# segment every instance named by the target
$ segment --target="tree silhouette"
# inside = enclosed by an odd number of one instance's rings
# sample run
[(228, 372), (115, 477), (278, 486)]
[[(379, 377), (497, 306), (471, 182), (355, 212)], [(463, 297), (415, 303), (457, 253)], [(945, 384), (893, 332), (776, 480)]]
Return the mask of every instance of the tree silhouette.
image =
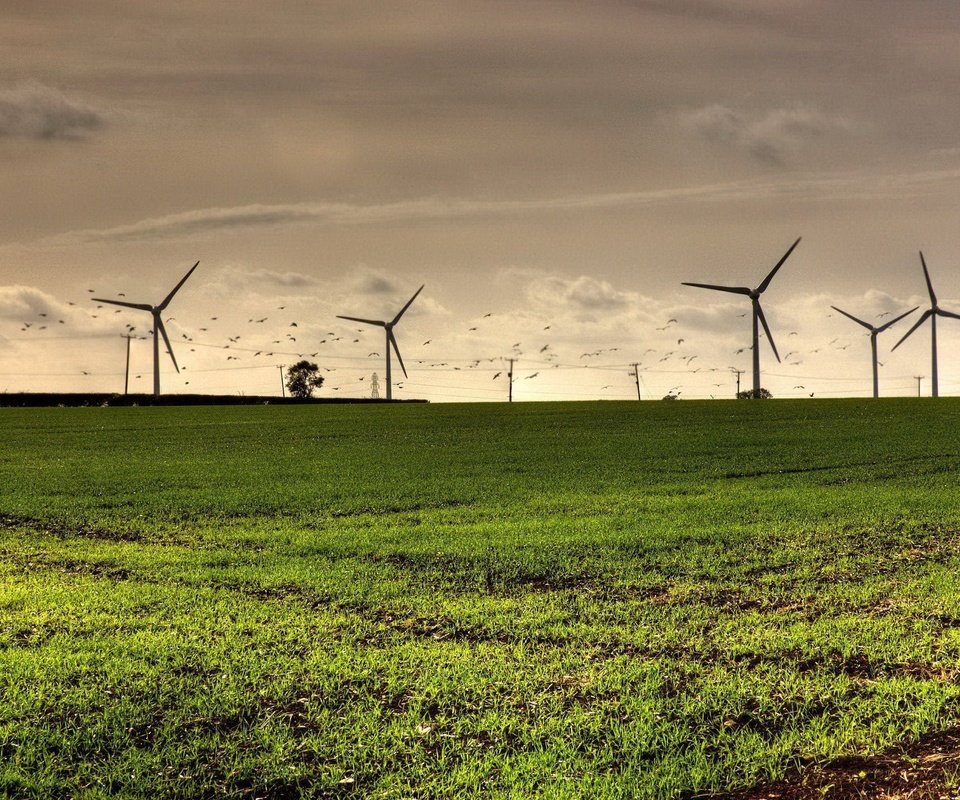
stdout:
[(771, 399), (772, 395), (768, 389), (760, 387), (758, 394), (751, 389), (742, 391), (737, 394), (737, 399)]
[(287, 369), (286, 378), (286, 386), (292, 397), (301, 398), (308, 398), (312, 396), (314, 390), (320, 388), (324, 381), (324, 377), (318, 374), (319, 370), (317, 364), (305, 360), (301, 360)]

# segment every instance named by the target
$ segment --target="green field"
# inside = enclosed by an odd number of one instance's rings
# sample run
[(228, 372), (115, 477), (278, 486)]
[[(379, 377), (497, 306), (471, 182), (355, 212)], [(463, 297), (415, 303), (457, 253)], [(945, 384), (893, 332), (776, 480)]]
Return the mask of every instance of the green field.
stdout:
[(46, 797), (455, 797), (671, 797), (756, 784), (837, 754), (872, 752), (960, 721), (960, 448), (960, 400), (721, 402), (0, 410), (0, 794)]

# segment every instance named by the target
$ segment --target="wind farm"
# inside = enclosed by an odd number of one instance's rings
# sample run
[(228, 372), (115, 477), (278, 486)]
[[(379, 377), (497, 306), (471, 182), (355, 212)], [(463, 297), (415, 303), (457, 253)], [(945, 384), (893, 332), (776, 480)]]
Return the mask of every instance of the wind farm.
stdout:
[(545, 4), (539, 0), (377, 3), (86, 0), (82, 3), (6, 3), (0, 28), (0, 180), (8, 195), (0, 228), (0, 798), (175, 800), (959, 800), (960, 784), (960, 455), (951, 448), (960, 422), (960, 146), (960, 6), (938, 0), (875, 4), (709, 0)]

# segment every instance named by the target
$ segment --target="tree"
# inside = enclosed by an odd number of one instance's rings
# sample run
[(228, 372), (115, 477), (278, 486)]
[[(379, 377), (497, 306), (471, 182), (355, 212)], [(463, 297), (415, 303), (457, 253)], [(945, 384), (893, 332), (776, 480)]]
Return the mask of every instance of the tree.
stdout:
[(740, 391), (737, 395), (737, 399), (771, 399), (772, 395), (769, 390), (761, 387), (756, 395), (752, 389)]
[(324, 377), (318, 374), (319, 370), (317, 364), (305, 360), (301, 360), (287, 369), (285, 384), (292, 397), (301, 398), (308, 398), (312, 396), (314, 390), (320, 388), (324, 381)]

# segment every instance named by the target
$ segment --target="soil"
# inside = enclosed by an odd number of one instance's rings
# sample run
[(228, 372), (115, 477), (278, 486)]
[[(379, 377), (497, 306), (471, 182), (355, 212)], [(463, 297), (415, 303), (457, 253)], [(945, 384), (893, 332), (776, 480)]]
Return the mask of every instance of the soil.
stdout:
[(815, 800), (865, 800), (958, 800), (960, 796), (960, 725), (943, 731), (926, 735), (913, 744), (895, 747), (876, 756), (857, 756), (840, 758), (820, 765), (811, 765), (786, 780), (733, 792), (693, 796), (688, 800)]

